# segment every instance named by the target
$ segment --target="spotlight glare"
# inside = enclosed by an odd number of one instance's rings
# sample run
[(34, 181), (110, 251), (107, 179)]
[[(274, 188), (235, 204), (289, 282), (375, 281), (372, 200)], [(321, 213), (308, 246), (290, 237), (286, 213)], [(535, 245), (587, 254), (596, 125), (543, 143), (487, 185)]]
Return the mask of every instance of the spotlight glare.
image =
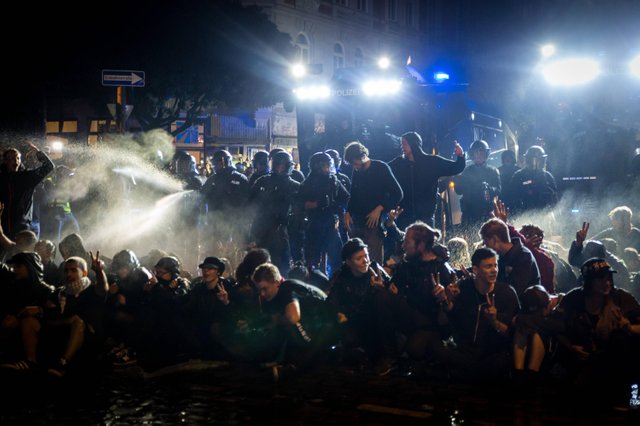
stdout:
[(388, 57), (382, 57), (378, 60), (378, 64), (379, 68), (384, 69), (385, 69), (389, 68), (390, 64), (390, 61)]
[(545, 79), (549, 84), (557, 86), (575, 86), (587, 83), (595, 79), (601, 72), (599, 63), (589, 58), (571, 58), (554, 62), (547, 65), (542, 69), (542, 73)]
[(300, 78), (306, 75), (307, 71), (305, 66), (304, 65), (299, 63), (300, 64), (296, 64), (291, 67), (291, 71), (292, 75), (296, 78)]
[(548, 58), (554, 55), (556, 51), (555, 46), (551, 44), (547, 44), (541, 47), (541, 53), (544, 58)]
[(637, 56), (631, 61), (630, 66), (630, 71), (631, 75), (635, 77), (640, 78), (640, 55), (638, 56)]

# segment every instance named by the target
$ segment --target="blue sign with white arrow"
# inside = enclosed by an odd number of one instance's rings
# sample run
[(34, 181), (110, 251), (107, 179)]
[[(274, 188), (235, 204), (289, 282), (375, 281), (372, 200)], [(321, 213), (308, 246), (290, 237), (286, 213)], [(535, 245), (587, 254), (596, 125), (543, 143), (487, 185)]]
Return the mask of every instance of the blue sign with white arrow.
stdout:
[(139, 87), (145, 87), (145, 71), (121, 70), (102, 70), (102, 86), (116, 86)]

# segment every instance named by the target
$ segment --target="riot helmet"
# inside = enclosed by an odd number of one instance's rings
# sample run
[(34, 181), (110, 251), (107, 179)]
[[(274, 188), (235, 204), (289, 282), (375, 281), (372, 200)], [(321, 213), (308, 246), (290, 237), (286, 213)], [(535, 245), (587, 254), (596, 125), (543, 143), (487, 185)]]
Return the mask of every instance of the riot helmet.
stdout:
[(269, 154), (265, 151), (257, 151), (254, 155), (252, 161), (252, 165), (255, 173), (261, 174), (265, 174), (270, 171), (269, 164)]
[(543, 148), (537, 145), (534, 145), (527, 149), (526, 153), (524, 154), (525, 162), (526, 167), (535, 170), (544, 170), (546, 165), (546, 160), (547, 156)]
[(327, 154), (333, 159), (334, 165), (337, 171), (338, 170), (339, 170), (342, 163), (342, 160), (338, 151), (334, 149), (329, 149), (324, 152)]
[(216, 173), (223, 171), (225, 169), (233, 167), (231, 154), (225, 150), (219, 150), (214, 153), (213, 158), (213, 166)]
[(279, 151), (274, 153), (272, 157), (272, 173), (279, 175), (284, 175), (289, 176), (292, 172), (294, 164), (292, 155), (285, 151)]
[(194, 157), (188, 153), (184, 151), (177, 151), (174, 155), (170, 165), (170, 169), (177, 175), (184, 176), (192, 174), (198, 174), (196, 162)]
[(330, 155), (324, 152), (315, 152), (311, 157), (309, 161), (309, 168), (312, 174), (322, 174), (324, 175), (335, 174), (335, 169), (334, 165), (333, 160)]
[(483, 140), (476, 140), (470, 145), (469, 152), (469, 157), (475, 164), (479, 165), (484, 164), (487, 160), (489, 156), (490, 150), (489, 146), (487, 142)]

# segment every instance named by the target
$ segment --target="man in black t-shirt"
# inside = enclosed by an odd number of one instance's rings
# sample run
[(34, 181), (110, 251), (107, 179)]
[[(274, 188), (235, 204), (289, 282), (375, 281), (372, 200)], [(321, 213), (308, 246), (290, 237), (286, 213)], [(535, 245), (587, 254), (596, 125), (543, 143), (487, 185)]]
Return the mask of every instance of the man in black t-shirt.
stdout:
[[(285, 280), (276, 266), (269, 263), (264, 263), (256, 268), (252, 277), (260, 296), (263, 313), (270, 317), (268, 340), (271, 344), (269, 349), (278, 350), (284, 347), (283, 361), (290, 367), (303, 368), (309, 365), (323, 345), (322, 328), (324, 321), (324, 302), (327, 296), (321, 290), (297, 280)], [(274, 379), (279, 373), (277, 366), (274, 372)]]

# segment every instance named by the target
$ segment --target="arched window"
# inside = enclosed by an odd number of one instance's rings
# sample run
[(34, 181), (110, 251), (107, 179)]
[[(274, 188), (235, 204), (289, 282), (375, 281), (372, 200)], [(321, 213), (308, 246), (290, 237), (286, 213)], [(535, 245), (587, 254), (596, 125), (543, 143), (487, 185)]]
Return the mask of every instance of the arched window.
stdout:
[(333, 52), (333, 58), (334, 70), (339, 68), (343, 68), (344, 66), (344, 50), (343, 46), (339, 43), (335, 43), (334, 45)]
[(301, 33), (297, 36), (295, 46), (296, 44), (296, 56), (299, 61), (306, 64), (310, 63), (310, 44), (308, 39), (305, 34)]
[(354, 66), (356, 67), (360, 67), (364, 65), (364, 57), (363, 52), (361, 48), (357, 48), (355, 49), (354, 60)]

